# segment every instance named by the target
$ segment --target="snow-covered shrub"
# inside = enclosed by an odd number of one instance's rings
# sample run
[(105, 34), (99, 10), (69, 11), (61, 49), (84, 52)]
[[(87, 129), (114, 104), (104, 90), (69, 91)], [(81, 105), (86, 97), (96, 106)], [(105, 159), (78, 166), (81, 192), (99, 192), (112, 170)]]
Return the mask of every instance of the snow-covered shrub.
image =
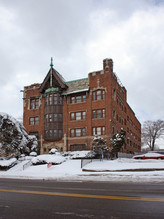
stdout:
[(94, 158), (95, 157), (95, 153), (92, 151), (73, 151), (69, 152), (65, 152), (64, 151), (63, 156), (68, 157), (71, 159), (83, 159), (86, 158), (84, 159), (90, 158)]
[(65, 158), (63, 156), (59, 155), (50, 155), (46, 154), (48, 155), (40, 155), (32, 159), (32, 160), (33, 165), (48, 164), (48, 163), (57, 164), (55, 165), (63, 163), (65, 160)]
[(37, 154), (36, 152), (31, 152), (29, 155), (34, 157), (38, 155)]
[(12, 158), (8, 159), (4, 159), (0, 160), (0, 170), (7, 170), (11, 168), (12, 167), (17, 164), (17, 159), (15, 158)]
[(57, 154), (55, 153), (59, 151), (55, 148), (52, 148), (49, 152), (49, 154)]
[(17, 156), (19, 156), (23, 153), (28, 154), (32, 151), (37, 151), (38, 149), (38, 145), (36, 136), (32, 136), (27, 134), (24, 128), (22, 123), (21, 123), (11, 116), (5, 113), (0, 113), (0, 142), (1, 146), (0, 149), (0, 153), (4, 153), (6, 155), (10, 154), (14, 154)]

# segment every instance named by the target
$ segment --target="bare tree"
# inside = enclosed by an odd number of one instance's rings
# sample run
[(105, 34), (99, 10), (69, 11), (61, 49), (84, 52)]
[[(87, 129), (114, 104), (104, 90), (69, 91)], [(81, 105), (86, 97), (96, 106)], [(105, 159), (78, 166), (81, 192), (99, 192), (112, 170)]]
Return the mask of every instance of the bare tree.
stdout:
[(156, 121), (145, 121), (143, 125), (142, 132), (142, 138), (143, 142), (147, 144), (152, 152), (154, 149), (156, 140), (162, 137), (163, 134), (164, 136), (164, 121), (162, 120), (158, 120)]

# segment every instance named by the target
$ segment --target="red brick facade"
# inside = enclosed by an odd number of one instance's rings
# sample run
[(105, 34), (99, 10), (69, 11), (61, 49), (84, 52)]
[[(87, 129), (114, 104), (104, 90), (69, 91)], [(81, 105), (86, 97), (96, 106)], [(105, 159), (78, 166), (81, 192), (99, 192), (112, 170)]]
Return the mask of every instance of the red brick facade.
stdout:
[(141, 125), (127, 102), (127, 92), (113, 71), (113, 62), (110, 58), (103, 60), (103, 70), (95, 72), (89, 73), (88, 77), (80, 80), (65, 82), (61, 75), (52, 66), (42, 84), (35, 84), (24, 87), (24, 125), (28, 133), (37, 135), (38, 137), (41, 153), (47, 153), (52, 148), (56, 148), (60, 151), (81, 150), (90, 150), (92, 141), (95, 135), (100, 135), (106, 139), (108, 147), (110, 144), (110, 139), (114, 133), (119, 132), (122, 127), (126, 132), (126, 143), (123, 148), (123, 152), (132, 153), (141, 151)]

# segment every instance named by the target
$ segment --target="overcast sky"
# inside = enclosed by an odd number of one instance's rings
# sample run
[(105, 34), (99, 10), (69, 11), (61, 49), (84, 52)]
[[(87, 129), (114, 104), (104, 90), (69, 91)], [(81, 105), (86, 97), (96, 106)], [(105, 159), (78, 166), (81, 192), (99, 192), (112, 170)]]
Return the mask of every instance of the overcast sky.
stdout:
[(50, 60), (52, 56), (54, 60), (54, 68), (64, 77), (66, 81), (83, 78), (87, 77), (89, 72), (102, 69), (102, 62), (104, 58), (112, 58), (114, 63), (114, 70), (127, 90), (128, 102), (134, 111), (141, 123), (146, 120), (151, 120), (164, 119), (164, 0), (22, 0), (0, 0), (0, 90), (1, 94), (0, 105), (0, 112), (5, 112), (17, 118), (23, 114), (23, 108), (22, 93), (23, 87), (35, 83), (41, 83), (44, 79), (50, 67)]

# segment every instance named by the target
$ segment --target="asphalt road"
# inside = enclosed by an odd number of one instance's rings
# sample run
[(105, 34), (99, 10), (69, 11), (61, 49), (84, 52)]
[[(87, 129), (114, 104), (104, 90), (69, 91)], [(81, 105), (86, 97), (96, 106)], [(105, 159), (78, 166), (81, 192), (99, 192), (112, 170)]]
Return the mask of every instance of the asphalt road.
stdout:
[(55, 219), (62, 218), (70, 219), (71, 218), (95, 218), (99, 219), (103, 218), (116, 219), (120, 218), (133, 219), (138, 218), (151, 219), (153, 218), (164, 219), (164, 183), (156, 183), (152, 184), (146, 183), (132, 183), (100, 182), (67, 182), (36, 180), (0, 179), (0, 219), (22, 219), (26, 218), (30, 219), (37, 218), (41, 219), (44, 218), (48, 219), (55, 218)]

